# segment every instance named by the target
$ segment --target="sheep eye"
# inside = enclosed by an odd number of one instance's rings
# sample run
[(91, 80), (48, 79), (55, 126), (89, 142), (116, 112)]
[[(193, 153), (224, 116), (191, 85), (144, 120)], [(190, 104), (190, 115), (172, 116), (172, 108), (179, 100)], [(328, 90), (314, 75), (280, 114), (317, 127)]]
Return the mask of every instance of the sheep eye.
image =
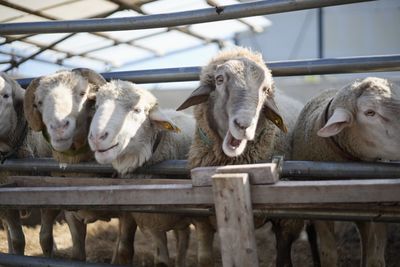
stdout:
[(4, 98), (6, 99), (10, 96), (8, 94), (4, 94), (3, 97)]
[(224, 81), (224, 77), (222, 75), (218, 75), (215, 79), (217, 85), (221, 85)]
[(39, 102), (37, 103), (40, 107), (42, 105), (42, 101), (38, 101)]
[(375, 111), (371, 110), (368, 110), (364, 112), (365, 115), (371, 117), (372, 117), (376, 114)]
[(135, 108), (132, 110), (136, 113), (141, 113), (142, 109), (141, 111), (141, 108)]
[(263, 92), (266, 93), (268, 92), (268, 88), (264, 86), (262, 89)]
[(85, 96), (86, 92), (80, 92), (80, 94), (78, 94), (82, 97)]

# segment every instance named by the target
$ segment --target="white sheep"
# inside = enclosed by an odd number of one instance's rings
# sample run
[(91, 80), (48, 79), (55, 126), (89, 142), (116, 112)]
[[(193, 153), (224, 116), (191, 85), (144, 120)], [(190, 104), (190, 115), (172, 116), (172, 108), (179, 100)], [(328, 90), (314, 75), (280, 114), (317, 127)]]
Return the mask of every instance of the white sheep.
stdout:
[[(77, 69), (70, 71), (60, 71), (54, 74), (38, 78), (32, 81), (28, 87), (25, 94), (24, 107), (25, 115), (30, 127), (35, 131), (42, 132), (43, 136), (51, 145), (53, 158), (62, 163), (76, 163), (93, 159), (93, 155), (87, 142), (87, 136), (91, 118), (94, 112), (94, 101), (95, 93), (98, 87), (106, 83), (102, 76), (91, 70), (87, 69)], [(74, 259), (85, 260), (85, 249), (86, 223), (91, 222), (95, 218), (103, 216), (101, 212), (90, 212), (86, 211), (70, 212), (65, 211), (65, 216), (70, 229), (73, 243), (73, 247), (72, 256)], [(53, 224), (60, 210), (53, 210), (43, 209), (40, 234), (40, 243), (45, 256), (52, 256), (53, 250)], [(104, 216), (108, 217), (105, 213)]]
[[(146, 90), (139, 88), (131, 82), (116, 80), (101, 87), (98, 92), (96, 99), (96, 111), (91, 124), (89, 136), (89, 143), (91, 148), (95, 153), (96, 160), (100, 163), (112, 163), (113, 166), (123, 178), (132, 178), (132, 172), (139, 167), (152, 164), (169, 159), (186, 159), (194, 131), (194, 119), (190, 116), (179, 112), (168, 110), (164, 111), (160, 109), (156, 98)], [(154, 254), (156, 264), (164, 264), (169, 267), (169, 258), (165, 232), (171, 230), (176, 230), (178, 234), (178, 248), (176, 266), (184, 267), (189, 236), (189, 222), (183, 215), (166, 214), (131, 213), (123, 215), (120, 219), (120, 231), (118, 244), (113, 259), (113, 263), (125, 264), (131, 263), (133, 250), (132, 243), (132, 230), (136, 230), (136, 224), (143, 230), (150, 233), (156, 244), (156, 250)]]
[[(273, 154), (290, 155), (290, 135), (284, 135), (289, 129), (285, 126), (284, 119), (290, 130), (294, 124), (302, 105), (298, 102), (280, 95), (276, 97), (278, 104), (284, 105), (280, 110), (275, 103), (274, 96), (274, 84), (270, 71), (265, 65), (261, 55), (244, 48), (234, 48), (236, 49), (221, 52), (212, 59), (207, 66), (203, 67), (200, 77), (200, 85), (178, 109), (179, 110), (195, 105), (194, 114), (197, 124), (195, 137), (190, 149), (188, 161), (190, 168), (205, 166), (254, 163), (264, 160), (269, 160)], [(297, 233), (303, 224), (301, 220), (273, 220), (277, 241), (277, 264), (287, 266), (291, 265), (290, 252), (291, 244), (298, 236), (292, 237), (292, 231)], [(213, 232), (216, 226), (212, 227), (208, 219), (195, 221), (198, 238), (198, 262), (200, 266), (213, 266), (212, 250)], [(256, 218), (255, 223), (257, 228), (265, 222), (265, 218)], [(290, 231), (286, 229), (295, 229)]]
[[(50, 149), (42, 140), (41, 136), (33, 132), (29, 131), (26, 120), (23, 113), (23, 102), (25, 91), (10, 77), (4, 73), (0, 73), (0, 157), (1, 163), (8, 158), (22, 158), (45, 157), (50, 155)], [(19, 212), (15, 210), (0, 210), (0, 216), (6, 229), (8, 239), (9, 253), (20, 254), (24, 254), (25, 240), (21, 225)], [(5, 177), (12, 173), (3, 172), (1, 176)]]
[[(293, 135), (293, 149), (292, 160), (337, 161), (361, 161), (400, 160), (400, 121), (398, 116), (400, 109), (400, 88), (384, 79), (370, 77), (353, 83), (339, 90), (326, 91), (309, 101), (299, 116)], [(359, 222), (358, 227), (362, 242), (362, 266), (385, 266), (384, 255), (386, 240), (386, 226), (382, 223), (363, 223)], [(337, 266), (337, 252), (333, 229), (333, 223), (323, 222), (315, 222), (319, 240), (321, 262), (322, 266)]]

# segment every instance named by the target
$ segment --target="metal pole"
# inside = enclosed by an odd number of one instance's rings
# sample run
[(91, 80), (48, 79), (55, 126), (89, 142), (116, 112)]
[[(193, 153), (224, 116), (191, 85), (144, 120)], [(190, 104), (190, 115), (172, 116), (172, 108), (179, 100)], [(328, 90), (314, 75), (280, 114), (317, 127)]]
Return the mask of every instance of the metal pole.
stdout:
[[(33, 173), (56, 172), (69, 172), (88, 173), (107, 174), (109, 175), (115, 172), (111, 165), (100, 165), (95, 162), (91, 162), (75, 164), (71, 164), (59, 163), (52, 159), (38, 158), (36, 159), (8, 159), (2, 164), (0, 164), (0, 171), (25, 172)], [(184, 160), (169, 160), (155, 164), (150, 167), (146, 167), (138, 168), (136, 172), (142, 174), (179, 175), (186, 176), (190, 173), (186, 167), (187, 162)]]
[(18, 34), (41, 33), (91, 32), (104, 31), (130, 30), (177, 26), (238, 18), (286, 12), (314, 8), (361, 2), (365, 2), (367, 0), (305, 0), (301, 1), (291, 0), (275, 0), (271, 1), (262, 1), (210, 8), (189, 11), (134, 17), (103, 19), (77, 20), (36, 22), (14, 23), (0, 24), (0, 34)]
[(337, 180), (342, 179), (366, 179), (374, 177), (377, 178), (400, 178), (400, 163), (377, 163), (355, 162), (324, 162), (302, 161), (284, 161), (282, 169), (281, 177), (287, 177), (291, 180), (310, 180), (333, 179)]
[(127, 265), (114, 265), (103, 263), (91, 263), (79, 261), (65, 260), (49, 258), (28, 256), (15, 255), (11, 254), (0, 253), (0, 264), (3, 266), (29, 267), (44, 267), (42, 266), (51, 267), (109, 267), (113, 266), (118, 267), (118, 266), (123, 267), (127, 267)]
[[(395, 71), (400, 71), (400, 54), (395, 55), (376, 56), (362, 57), (353, 57), (325, 59), (307, 60), (301, 60), (274, 62), (266, 63), (271, 70), (274, 77), (283, 76), (294, 76), (307, 75), (326, 74), (349, 73), (374, 72)], [(197, 81), (202, 67), (183, 67), (181, 68), (174, 68), (156, 69), (133, 71), (126, 71), (102, 73), (105, 79), (119, 79), (131, 81), (138, 83), (153, 83), (170, 82), (193, 81)], [(25, 88), (33, 78), (18, 79), (18, 81)]]
[(323, 8), (318, 8), (317, 11), (318, 21), (317, 25), (318, 29), (318, 58), (322, 58), (324, 57), (323, 40), (324, 40), (323, 29), (324, 24), (323, 23)]

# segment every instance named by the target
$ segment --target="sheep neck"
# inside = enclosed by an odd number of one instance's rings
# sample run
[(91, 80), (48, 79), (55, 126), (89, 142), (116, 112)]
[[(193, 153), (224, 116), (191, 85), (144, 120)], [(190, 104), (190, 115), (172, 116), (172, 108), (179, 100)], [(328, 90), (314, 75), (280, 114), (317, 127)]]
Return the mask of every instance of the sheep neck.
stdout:
[[(324, 138), (325, 141), (328, 147), (329, 147), (338, 155), (339, 155), (343, 158), (350, 161), (359, 161), (360, 159), (354, 156), (347, 151), (342, 147), (340, 145), (336, 139), (332, 136), (328, 138)], [(326, 106), (322, 116), (321, 117), (321, 123), (320, 128), (321, 128), (326, 124), (329, 119), (329, 110), (332, 102), (334, 98), (331, 98)]]
[(4, 152), (0, 152), (0, 162), (2, 163), (7, 159), (11, 157), (16, 156), (19, 150), (23, 144), (26, 138), (28, 130), (27, 122), (25, 118), (23, 116), (23, 107), (22, 105), (18, 105), (15, 110), (17, 114), (17, 123), (13, 134), (10, 134), (10, 138), (9, 142), (11, 150)]

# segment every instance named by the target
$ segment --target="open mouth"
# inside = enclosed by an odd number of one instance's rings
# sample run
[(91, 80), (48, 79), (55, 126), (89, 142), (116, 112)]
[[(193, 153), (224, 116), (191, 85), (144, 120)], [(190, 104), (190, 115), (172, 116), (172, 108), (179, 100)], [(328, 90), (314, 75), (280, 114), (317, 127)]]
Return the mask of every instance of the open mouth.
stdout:
[(231, 134), (229, 130), (228, 133), (228, 144), (230, 147), (230, 148), (234, 150), (238, 148), (239, 147), (243, 140), (241, 140), (234, 138), (232, 134)]
[(106, 149), (102, 150), (100, 150), (100, 149), (95, 152), (98, 152), (103, 153), (108, 151), (118, 146), (119, 144), (120, 143), (116, 143), (116, 144)]

